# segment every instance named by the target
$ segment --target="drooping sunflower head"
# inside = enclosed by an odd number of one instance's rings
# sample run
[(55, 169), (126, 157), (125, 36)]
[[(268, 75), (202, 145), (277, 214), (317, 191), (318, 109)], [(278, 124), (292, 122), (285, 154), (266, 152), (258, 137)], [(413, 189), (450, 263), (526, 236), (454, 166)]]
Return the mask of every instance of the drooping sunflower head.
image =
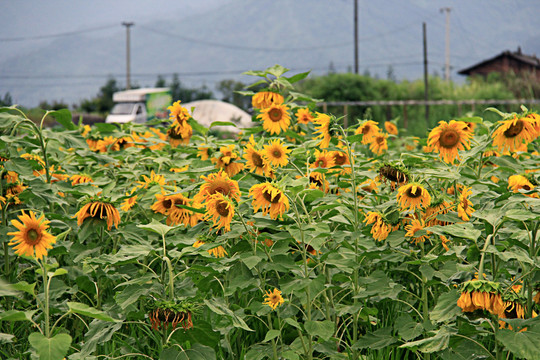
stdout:
[(162, 188), (164, 186), (166, 181), (163, 175), (157, 174), (152, 169), (151, 172), (150, 177), (146, 176), (147, 175), (142, 175), (143, 179), (143, 181), (137, 181), (138, 185), (137, 188), (148, 188), (149, 186), (158, 185)]
[(181, 101), (179, 100), (172, 105), (167, 108), (170, 112), (169, 116), (170, 120), (180, 125), (182, 125), (187, 122), (187, 120), (192, 117), (191, 116), (188, 110), (180, 105)]
[(382, 213), (378, 211), (369, 211), (366, 215), (363, 221), (368, 225), (372, 225), (370, 232), (375, 240), (380, 241), (385, 240), (393, 229), (392, 225), (388, 221)]
[(269, 144), (264, 146), (264, 158), (273, 166), (282, 167), (288, 165), (288, 155), (286, 155), (292, 151), (286, 147), (280, 139), (270, 140)]
[(278, 306), (283, 304), (284, 303), (284, 299), (281, 294), (281, 291), (274, 287), (273, 291), (267, 291), (265, 294), (265, 298), (263, 304), (270, 306), (274, 311)]
[(449, 224), (448, 222), (437, 219), (437, 216), (446, 214), (453, 208), (453, 204), (446, 201), (442, 196), (433, 200), (431, 204), (426, 208), (425, 213), (423, 219), (428, 227), (430, 226), (439, 225), (444, 226)]
[(79, 184), (89, 183), (93, 182), (93, 180), (91, 176), (87, 174), (81, 173), (82, 174), (77, 174), (73, 175), (69, 178), (73, 186)]
[(531, 181), (533, 180), (531, 176), (527, 175), (511, 175), (508, 180), (508, 188), (512, 190), (512, 192), (516, 193), (524, 191), (526, 196), (533, 197), (538, 197), (538, 193), (528, 193), (536, 188), (535, 184)]
[[(125, 212), (129, 211), (134, 206), (135, 206), (138, 195), (134, 195), (125, 199), (122, 203), (120, 208)], [(130, 194), (125, 194), (128, 195)]]
[(148, 317), (152, 326), (152, 329), (157, 330), (167, 329), (171, 324), (173, 331), (179, 324), (185, 330), (193, 328), (193, 313), (197, 310), (198, 306), (193, 300), (182, 300), (181, 302), (171, 301), (157, 301), (149, 306), (151, 310)]
[[(423, 219), (412, 219), (410, 225), (405, 226), (406, 233), (405, 236), (412, 238), (411, 241), (414, 241), (416, 245), (421, 242), (425, 242), (431, 232), (423, 230), (426, 226)], [(423, 233), (416, 234), (421, 231)]]
[(470, 187), (464, 187), (460, 194), (459, 201), (460, 201), (457, 208), (458, 212), (458, 214), (464, 221), (468, 221), (470, 220), (470, 216), (475, 210), (472, 203), (470, 202), (469, 197), (472, 193), (472, 191)]
[(328, 148), (334, 131), (333, 128), (333, 121), (331, 117), (326, 114), (317, 112), (316, 114), (317, 116), (313, 119), (313, 123), (316, 124), (315, 130), (313, 134), (318, 134), (317, 139), (321, 139), (317, 146), (323, 149)]
[(281, 105), (284, 101), (284, 99), (282, 95), (278, 93), (270, 91), (261, 91), (253, 95), (252, 100), (252, 106), (257, 109), (264, 109), (269, 107), (273, 104), (277, 105)]
[(537, 130), (538, 124), (534, 117), (521, 117), (515, 116), (512, 118), (507, 120), (499, 121), (499, 127), (492, 133), (493, 142), (493, 146), (498, 148), (499, 151), (504, 152), (514, 152), (524, 144), (527, 145), (540, 135)]
[(205, 181), (201, 186), (199, 192), (195, 197), (195, 201), (202, 203), (206, 202), (209, 197), (217, 193), (220, 193), (239, 202), (241, 194), (238, 183), (237, 181), (230, 179), (226, 172), (222, 171), (217, 172), (209, 175), (200, 177)]
[(359, 124), (361, 125), (356, 129), (355, 134), (358, 134), (357, 135), (361, 134), (363, 135), (362, 140), (362, 144), (367, 144), (371, 143), (373, 137), (377, 134), (381, 132), (379, 127), (378, 126), (378, 122), (376, 122), (372, 120), (366, 120)]
[(326, 175), (322, 173), (317, 171), (311, 171), (309, 174), (309, 178), (310, 188), (314, 189), (318, 189), (326, 193), (328, 193), (329, 189), (329, 183), (326, 179)]
[(238, 154), (234, 151), (235, 145), (231, 144), (232, 145), (224, 146), (220, 147), (219, 153), (216, 153), (216, 157), (211, 158), (211, 161), (216, 164), (216, 167), (225, 171), (229, 177), (232, 177), (240, 172), (244, 168), (244, 164), (237, 162), (239, 158)]
[(428, 150), (438, 152), (440, 157), (447, 163), (453, 163), (456, 158), (459, 159), (459, 155), (458, 150), (470, 149), (470, 139), (472, 136), (472, 132), (466, 130), (467, 126), (466, 122), (451, 120), (450, 122), (440, 121), (438, 126), (431, 131), (428, 137)]
[(398, 136), (398, 129), (396, 125), (392, 122), (388, 121), (387, 120), (384, 124), (386, 130), (389, 134)]
[(201, 213), (193, 211), (184, 207), (188, 207), (196, 209), (200, 209), (202, 205), (196, 201), (187, 197), (180, 193), (168, 195), (168, 198), (172, 203), (168, 212), (167, 222), (166, 220), (167, 225), (177, 225), (182, 224), (187, 227), (192, 227), (196, 225), (203, 217)]
[(302, 108), (298, 109), (295, 115), (296, 115), (297, 122), (301, 124), (308, 124), (313, 121), (313, 116), (308, 108)]
[(288, 113), (289, 107), (283, 104), (272, 104), (268, 107), (261, 109), (261, 113), (256, 118), (263, 120), (263, 129), (271, 134), (279, 134), (283, 131), (285, 131), (289, 128), (290, 124), (290, 114)]
[(428, 191), (421, 186), (420, 184), (416, 183), (410, 183), (402, 186), (398, 189), (397, 200), (400, 204), (402, 210), (410, 209), (414, 211), (416, 209), (425, 208), (429, 205), (431, 201), (431, 197)]
[(189, 123), (185, 122), (181, 125), (176, 122), (171, 125), (167, 131), (167, 135), (171, 147), (176, 147), (181, 144), (183, 145), (187, 145), (193, 133), (193, 129)]
[(380, 166), (378, 170), (380, 179), (384, 182), (389, 181), (393, 184), (397, 184), (398, 186), (406, 184), (410, 178), (410, 174), (407, 168), (400, 164), (394, 164), (389, 162), (385, 162), (384, 164)]
[(253, 185), (249, 191), (249, 195), (253, 197), (252, 205), (256, 213), (261, 208), (263, 215), (270, 214), (271, 219), (277, 219), (278, 216), (282, 217), (282, 216), (290, 207), (288, 199), (281, 189), (270, 183), (266, 182), (265, 183)]
[(117, 228), (120, 221), (120, 215), (118, 210), (108, 200), (99, 198), (90, 198), (83, 202), (83, 206), (81, 208), (72, 218), (77, 218), (77, 222), (80, 227), (86, 219), (89, 218), (96, 220), (105, 220), (107, 224), (107, 229), (110, 231), (113, 225)]
[(49, 222), (44, 215), (38, 218), (32, 210), (27, 215), (23, 210), (21, 215), (17, 216), (20, 221), (15, 220), (11, 220), (12, 225), (19, 230), (15, 232), (9, 232), (7, 235), (13, 236), (8, 245), (13, 246), (16, 254), (20, 256), (24, 255), (41, 259), (42, 257), (47, 255), (48, 251), (56, 241), (56, 237), (47, 232)]
[(257, 150), (250, 142), (246, 147), (243, 157), (246, 159), (246, 168), (250, 170), (250, 172), (254, 172), (258, 175), (265, 176), (270, 176), (271, 172), (271, 168), (269, 162), (265, 158), (265, 153), (261, 150)]

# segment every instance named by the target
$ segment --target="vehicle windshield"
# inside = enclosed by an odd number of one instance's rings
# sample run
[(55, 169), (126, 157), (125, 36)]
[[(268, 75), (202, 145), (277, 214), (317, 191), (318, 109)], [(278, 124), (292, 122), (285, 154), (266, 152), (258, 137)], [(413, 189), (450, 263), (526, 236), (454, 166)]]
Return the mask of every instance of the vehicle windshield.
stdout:
[(111, 114), (116, 115), (129, 115), (133, 113), (133, 109), (136, 104), (137, 103), (119, 103), (115, 104), (111, 111)]

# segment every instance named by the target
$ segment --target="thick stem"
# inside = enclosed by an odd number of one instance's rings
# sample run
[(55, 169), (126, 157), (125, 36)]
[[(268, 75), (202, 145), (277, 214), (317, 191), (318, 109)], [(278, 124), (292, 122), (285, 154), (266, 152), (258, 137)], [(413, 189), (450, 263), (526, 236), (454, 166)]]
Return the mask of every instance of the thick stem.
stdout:
[(168, 267), (169, 281), (168, 285), (169, 289), (169, 299), (170, 301), (174, 301), (174, 281), (173, 268), (172, 264), (170, 260), (166, 255), (163, 259), (167, 264)]
[[(278, 360), (279, 359), (277, 351), (277, 344), (275, 339), (274, 337), (271, 341), (272, 345), (273, 357), (274, 360)], [(273, 328), (272, 319), (270, 315), (271, 314), (267, 314), (268, 324), (269, 330), (272, 330)]]
[(49, 286), (50, 284), (44, 262), (46, 262), (44, 258), (41, 263), (38, 261), (42, 271), (43, 284), (44, 290), (44, 318), (45, 324), (44, 329), (44, 333), (45, 337), (50, 338), (49, 310)]
[(484, 280), (483, 272), (484, 270), (484, 266), (485, 256), (487, 248), (491, 241), (491, 239), (493, 235), (491, 233), (486, 239), (484, 246), (482, 250), (482, 253), (479, 266), (478, 275), (478, 279), (480, 280)]

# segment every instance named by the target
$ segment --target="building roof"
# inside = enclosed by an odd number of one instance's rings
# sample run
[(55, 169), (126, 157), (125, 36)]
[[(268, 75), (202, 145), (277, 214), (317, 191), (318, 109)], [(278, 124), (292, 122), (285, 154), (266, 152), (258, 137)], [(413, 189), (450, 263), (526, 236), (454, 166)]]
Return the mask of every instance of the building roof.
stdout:
[(536, 68), (540, 69), (540, 59), (537, 58), (536, 55), (526, 55), (521, 52), (521, 48), (519, 46), (517, 52), (512, 52), (508, 50), (504, 51), (492, 58), (483, 61), (467, 68), (458, 71), (458, 74), (463, 75), (468, 75), (475, 70), (505, 57), (513, 58), (518, 61), (532, 66)]

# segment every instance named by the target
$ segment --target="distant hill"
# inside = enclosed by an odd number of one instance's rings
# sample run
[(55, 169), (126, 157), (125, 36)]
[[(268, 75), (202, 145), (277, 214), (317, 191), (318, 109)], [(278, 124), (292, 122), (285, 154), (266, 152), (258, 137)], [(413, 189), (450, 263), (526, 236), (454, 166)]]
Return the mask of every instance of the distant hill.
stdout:
[[(311, 70), (316, 74), (326, 73), (332, 68), (339, 72), (353, 68), (353, 0), (232, 0), (201, 14), (188, 16), (177, 14), (177, 21), (155, 19), (137, 23), (131, 28), (132, 82), (141, 86), (153, 86), (159, 73), (170, 81), (172, 73), (178, 73), (183, 84), (196, 87), (206, 84), (212, 91), (217, 81), (230, 78), (247, 81), (252, 79), (240, 75), (241, 71), (264, 68), (278, 63), (297, 72)], [(103, 37), (78, 35), (57, 39), (45, 47), (37, 47), (0, 62), (0, 96), (9, 91), (17, 103), (33, 107), (41, 100), (61, 100), (70, 104), (95, 95), (109, 74), (116, 77), (122, 85), (125, 81), (125, 29), (119, 25), (118, 29), (100, 33)], [(360, 0), (359, 28), (360, 70), (384, 78), (389, 71), (398, 79), (416, 79), (422, 76), (422, 21), (427, 23), (430, 73), (443, 74), (445, 17), (439, 10), (443, 3), (424, 0), (402, 1), (398, 0), (370, 1)], [(540, 54), (540, 42), (536, 25), (540, 2), (525, 0), (503, 1), (473, 0), (448, 1), (451, 10), (451, 59), (453, 79), (462, 79), (455, 71), (507, 50), (516, 50), (519, 45), (526, 54)]]

